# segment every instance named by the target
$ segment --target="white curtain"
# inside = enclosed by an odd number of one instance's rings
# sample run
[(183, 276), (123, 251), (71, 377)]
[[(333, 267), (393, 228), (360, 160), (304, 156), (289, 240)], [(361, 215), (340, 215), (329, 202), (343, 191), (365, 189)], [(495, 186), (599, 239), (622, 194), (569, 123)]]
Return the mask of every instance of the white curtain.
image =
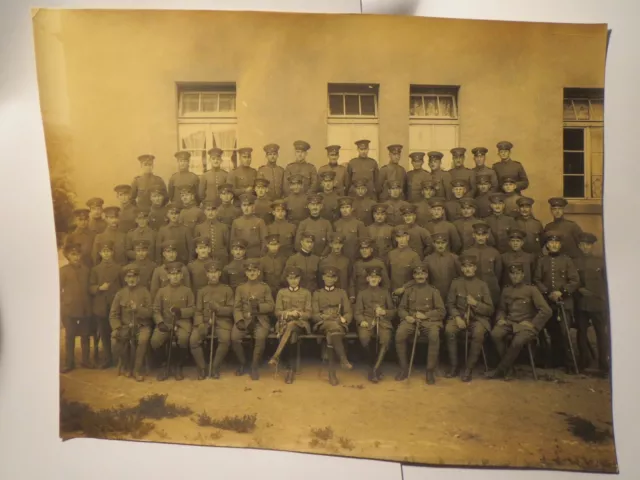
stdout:
[(183, 137), (183, 142), (184, 148), (190, 152), (192, 156), (191, 159), (191, 168), (194, 173), (201, 173), (203, 170), (203, 164), (206, 160), (206, 131), (198, 131)]
[(232, 158), (233, 153), (236, 146), (236, 130), (234, 128), (211, 132), (213, 135), (213, 145), (218, 148), (220, 148), (224, 151), (223, 156), (223, 167), (229, 171), (233, 169)]

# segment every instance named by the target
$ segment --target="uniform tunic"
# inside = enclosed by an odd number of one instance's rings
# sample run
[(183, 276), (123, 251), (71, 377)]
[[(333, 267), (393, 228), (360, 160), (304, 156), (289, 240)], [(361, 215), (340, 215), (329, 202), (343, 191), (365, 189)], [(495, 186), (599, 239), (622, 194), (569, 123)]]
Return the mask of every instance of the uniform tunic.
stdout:
[(157, 207), (152, 205), (148, 217), (148, 226), (157, 232), (162, 226), (166, 225), (168, 221), (166, 216), (167, 212), (167, 207), (165, 206)]
[(499, 185), (502, 185), (504, 178), (508, 177), (513, 179), (516, 181), (517, 191), (525, 190), (529, 185), (529, 181), (523, 166), (520, 162), (509, 159), (505, 161), (503, 160), (493, 164), (492, 168), (496, 171)]
[(229, 252), (230, 230), (228, 225), (217, 220), (208, 220), (208, 219), (195, 226), (194, 234), (194, 238), (204, 237), (209, 239), (210, 243), (212, 258), (217, 259), (225, 264), (229, 262)]
[(406, 193), (405, 197), (408, 202), (415, 203), (419, 201), (423, 198), (422, 189), (422, 183), (426, 181), (433, 181), (431, 173), (421, 168), (412, 170), (406, 173)]
[(440, 219), (434, 219), (426, 225), (427, 230), (429, 230), (432, 235), (436, 233), (442, 233), (447, 235), (448, 239), (449, 250), (455, 253), (457, 253), (461, 251), (462, 246), (459, 234), (454, 224), (448, 221)]
[(252, 214), (240, 217), (233, 221), (231, 228), (230, 236), (231, 244), (237, 239), (244, 239), (247, 243), (246, 254), (247, 258), (258, 258), (262, 255), (266, 246), (266, 241), (267, 229), (263, 220)]
[(89, 269), (93, 265), (92, 250), (96, 235), (97, 234), (88, 228), (84, 229), (76, 228), (74, 231), (68, 234), (65, 240), (65, 245), (74, 244), (80, 244), (81, 260)]
[[(353, 318), (353, 313), (351, 304), (344, 289), (334, 287), (330, 289), (325, 288), (315, 291), (312, 296), (312, 319), (314, 323), (324, 321), (323, 330), (327, 333), (344, 333), (347, 329)], [(328, 320), (321, 315), (330, 315), (332, 319)], [(343, 317), (346, 322), (342, 322), (339, 317)]]
[(296, 226), (303, 220), (309, 216), (309, 212), (307, 208), (308, 202), (307, 196), (304, 192), (297, 194), (291, 194), (284, 199), (287, 205), (288, 216), (288, 220)]
[(278, 234), (280, 238), (280, 246), (279, 255), (286, 258), (294, 253), (294, 248), (296, 232), (296, 225), (293, 224), (285, 220), (273, 220), (275, 221), (267, 226), (268, 235)]
[[(185, 349), (189, 347), (189, 339), (192, 328), (192, 320), (195, 313), (195, 298), (191, 289), (183, 285), (174, 286), (168, 285), (159, 289), (153, 302), (154, 321), (156, 325), (164, 322), (169, 329), (173, 322), (173, 315), (170, 310), (173, 306), (181, 309), (180, 313), (175, 320), (177, 342), (179, 347)], [(152, 348), (157, 349), (167, 341), (170, 336), (170, 332), (163, 332), (156, 328), (153, 333), (151, 339), (151, 344)]]
[(377, 267), (381, 269), (381, 281), (379, 286), (385, 289), (389, 289), (391, 284), (388, 273), (388, 269), (383, 260), (377, 257), (368, 257), (366, 260), (360, 257), (353, 263), (350, 278), (350, 285), (348, 290), (349, 296), (355, 299), (357, 298), (358, 293), (364, 290), (369, 286), (366, 279), (367, 275), (367, 268), (373, 267)]
[(248, 187), (249, 188), (253, 189), (257, 175), (257, 170), (249, 166), (239, 166), (230, 172), (227, 178), (228, 183), (232, 186), (234, 195), (237, 197), (242, 194), (247, 192)]
[(223, 273), (224, 283), (228, 284), (235, 292), (238, 286), (247, 281), (245, 273), (245, 268), (244, 264), (245, 258), (237, 260), (233, 258), (223, 269)]
[[(94, 316), (101, 318), (107, 318), (109, 315), (109, 309), (116, 294), (121, 289), (121, 266), (110, 260), (108, 261), (103, 261), (91, 269), (89, 280), (89, 292), (92, 297), (92, 312)], [(108, 283), (110, 287), (105, 291), (100, 291), (99, 288), (103, 283)]]
[(431, 180), (434, 185), (435, 192), (434, 197), (442, 197), (449, 198), (450, 195), (448, 186), (450, 186), (451, 181), (451, 177), (449, 172), (441, 170), (433, 171), (430, 172), (431, 176)]
[(426, 256), (430, 254), (434, 249), (433, 243), (430, 237), (430, 233), (427, 229), (415, 224), (405, 225), (409, 234), (409, 239), (408, 244), (419, 256), (421, 261)]
[(383, 202), (387, 207), (387, 213), (386, 220), (389, 225), (393, 226), (404, 225), (404, 217), (401, 209), (409, 204), (408, 202), (401, 199), (390, 199)]
[(150, 195), (150, 190), (154, 187), (160, 186), (166, 193), (167, 189), (166, 184), (162, 178), (152, 173), (137, 176), (134, 178), (132, 184), (131, 196), (132, 202), (136, 204), (139, 208), (147, 209), (151, 206)]
[(383, 201), (388, 199), (388, 186), (391, 181), (399, 181), (404, 195), (406, 191), (406, 183), (407, 173), (404, 167), (394, 163), (389, 163), (389, 164), (382, 166), (379, 171), (377, 190), (380, 200)]
[(126, 233), (125, 242), (125, 246), (127, 257), (131, 260), (135, 260), (136, 257), (133, 242), (140, 240), (145, 240), (149, 242), (148, 250), (152, 256), (156, 250), (156, 240), (157, 232), (149, 227), (138, 227)]
[(478, 303), (474, 306), (469, 307), (471, 321), (479, 321), (487, 331), (491, 329), (490, 318), (494, 311), (494, 306), (489, 289), (486, 283), (474, 276), (473, 278), (460, 277), (453, 280), (447, 296), (447, 308), (450, 318), (460, 317), (466, 320), (467, 300), (468, 295), (472, 296)]
[(89, 229), (90, 230), (96, 234), (102, 233), (107, 228), (107, 224), (103, 217), (99, 217), (101, 218), (90, 218), (88, 227)]
[(90, 270), (80, 262), (78, 265), (68, 264), (60, 268), (59, 272), (60, 284), (60, 303), (61, 309), (60, 314), (65, 327), (68, 328), (68, 323), (69, 319), (77, 319), (89, 317), (91, 314), (91, 304), (89, 294), (89, 282)]
[(446, 299), (453, 280), (460, 275), (460, 268), (458, 256), (448, 251), (443, 253), (435, 252), (429, 255), (425, 258), (424, 263), (428, 272), (428, 280), (430, 284), (437, 288), (440, 293), (442, 298)]
[(515, 220), (510, 216), (503, 214), (498, 215), (494, 214), (486, 218), (485, 221), (491, 227), (490, 237), (492, 237), (497, 250), (502, 253), (506, 252), (510, 249), (509, 244), (509, 235), (508, 237), (509, 230), (516, 228)]
[[(211, 318), (212, 311), (215, 312), (215, 327), (218, 332), (217, 336), (221, 341), (224, 336), (228, 342), (230, 339), (230, 332), (233, 325), (233, 319), (234, 295), (232, 290), (228, 285), (220, 284), (209, 284), (198, 290), (196, 297), (196, 307), (194, 317), (194, 326), (200, 325), (204, 323), (208, 323)], [(227, 331), (226, 335), (220, 335), (220, 330)]]
[(271, 211), (271, 199), (266, 196), (256, 198), (254, 206), (254, 214), (259, 218), (263, 220), (266, 225), (272, 222), (273, 218)]
[[(358, 294), (354, 308), (354, 317), (358, 330), (359, 337), (363, 345), (368, 345), (372, 334), (376, 331), (376, 322), (378, 322), (377, 328), (378, 340), (380, 345), (388, 346), (391, 340), (393, 327), (392, 323), (396, 310), (389, 291), (379, 286), (375, 287), (369, 286)], [(375, 310), (377, 306), (383, 308), (386, 312), (384, 316), (380, 317), (376, 317)], [(367, 322), (368, 327), (361, 327), (361, 322)]]
[(99, 255), (99, 246), (103, 243), (107, 241), (113, 242), (114, 247), (112, 258), (114, 262), (123, 265), (127, 262), (126, 255), (126, 249), (125, 245), (126, 235), (116, 228), (109, 227), (102, 233), (96, 235), (93, 245), (92, 254), (93, 264), (96, 265), (101, 261), (101, 257)]
[(364, 223), (365, 226), (370, 226), (373, 222), (373, 215), (372, 211), (373, 207), (376, 203), (372, 198), (366, 197), (360, 197), (356, 196), (353, 201), (353, 216)]
[[(301, 162), (292, 162), (287, 165), (284, 172), (284, 195), (290, 195), (290, 187), (289, 178), (293, 175), (298, 174), (302, 176), (303, 184), (302, 192), (309, 192), (311, 188), (315, 187), (317, 184), (317, 171), (316, 166), (306, 161)], [(306, 195), (306, 193), (302, 195)]]
[(490, 192), (485, 193), (480, 193), (475, 197), (476, 203), (476, 216), (481, 219), (485, 219), (492, 215), (491, 203), (489, 199)]
[(534, 255), (540, 255), (542, 249), (541, 244), (541, 240), (543, 232), (543, 228), (540, 221), (532, 217), (524, 217), (520, 216), (516, 218), (516, 227), (526, 233), (526, 236), (524, 240), (523, 250)]
[(377, 161), (375, 159), (368, 157), (364, 158), (356, 157), (349, 161), (347, 168), (347, 175), (348, 195), (355, 197), (355, 188), (354, 183), (358, 180), (365, 180), (367, 188), (367, 196), (374, 199), (377, 199), (376, 187), (378, 184), (378, 180), (379, 170)]
[(579, 274), (580, 280), (580, 288), (588, 289), (593, 295), (587, 296), (580, 294), (577, 295), (577, 306), (579, 310), (587, 312), (605, 312), (606, 308), (607, 287), (606, 284), (606, 273), (604, 259), (601, 257), (584, 254), (574, 259), (574, 263)]
[(276, 296), (282, 285), (282, 275), (287, 257), (284, 257), (279, 254), (275, 256), (269, 253), (260, 258), (260, 266), (263, 280), (270, 288), (274, 297)]
[(167, 240), (172, 240), (176, 241), (177, 258), (176, 260), (186, 265), (194, 255), (194, 246), (193, 237), (190, 230), (185, 226), (181, 224), (172, 224), (170, 223), (160, 228), (160, 229), (156, 238), (156, 260), (159, 264), (162, 260), (162, 244)]
[(350, 258), (356, 258), (359, 251), (359, 239), (366, 237), (366, 233), (367, 233), (365, 225), (359, 220), (352, 216), (341, 218), (334, 223), (335, 232), (343, 235), (345, 238), (343, 251), (344, 255)]
[(253, 299), (257, 300), (258, 312), (255, 318), (262, 327), (267, 330), (267, 335), (270, 327), (269, 315), (274, 311), (275, 304), (270, 289), (266, 283), (259, 281), (248, 281), (238, 287), (235, 293), (234, 302), (234, 321), (236, 325), (242, 320), (246, 328), (247, 324), (243, 316), (245, 312), (251, 311), (251, 302)]
[(487, 165), (477, 166), (472, 169), (475, 175), (476, 182), (475, 184), (477, 193), (477, 178), (482, 175), (483, 176), (489, 175), (491, 177), (490, 180), (491, 185), (490, 192), (497, 192), (499, 188), (498, 179), (497, 175), (495, 170), (486, 166)]
[(338, 200), (340, 196), (335, 189), (329, 193), (321, 192), (323, 197), (323, 204), (320, 216), (326, 219), (331, 223), (338, 219), (340, 215), (339, 211)]
[(582, 231), (582, 230), (578, 224), (570, 220), (563, 218), (555, 220), (547, 224), (544, 229), (545, 232), (556, 231), (562, 234), (562, 245), (561, 252), (565, 253), (572, 258), (576, 258), (582, 255), (582, 253), (577, 246), (579, 242), (578, 238)]
[(133, 317), (134, 313), (130, 307), (131, 303), (136, 304), (135, 316), (136, 326), (147, 326), (146, 339), (148, 341), (150, 334), (149, 328), (152, 324), (153, 303), (150, 294), (146, 287), (137, 284), (135, 287), (126, 286), (117, 291), (110, 305), (109, 321), (112, 329), (115, 330), (120, 327), (133, 325)]
[(216, 212), (216, 218), (221, 222), (225, 224), (230, 227), (235, 219), (241, 217), (242, 213), (241, 209), (232, 203), (225, 204), (223, 202), (218, 208)]
[(120, 206), (121, 211), (120, 209), (118, 228), (121, 232), (126, 233), (133, 229), (137, 226), (136, 220), (137, 214), (136, 206), (132, 202), (128, 202)]
[(188, 228), (192, 235), (197, 224), (201, 222), (205, 218), (203, 212), (195, 203), (191, 203), (190, 205), (185, 205), (179, 214), (178, 222), (184, 225)]
[(285, 171), (284, 168), (276, 164), (268, 163), (258, 168), (256, 177), (265, 179), (269, 181), (269, 189), (267, 195), (272, 200), (283, 198), (284, 175)]
[(478, 219), (474, 216), (472, 217), (464, 218), (460, 218), (454, 221), (453, 223), (457, 230), (462, 243), (462, 250), (466, 249), (472, 246), (474, 242), (473, 231), (473, 224), (478, 222)]
[(478, 259), (477, 277), (487, 283), (489, 288), (494, 305), (497, 304), (500, 298), (500, 292), (499, 281), (502, 277), (502, 272), (503, 268), (500, 253), (495, 248), (485, 245), (474, 245), (466, 250), (462, 253), (474, 256)]
[[(307, 333), (311, 333), (310, 320), (312, 313), (312, 295), (310, 291), (302, 287), (298, 287), (294, 290), (287, 288), (283, 288), (279, 290), (276, 297), (274, 313), (279, 322), (278, 328), (285, 323), (280, 321), (285, 311), (294, 309), (299, 310), (301, 314), (299, 318), (295, 320), (292, 319), (286, 322), (288, 323), (292, 321), (299, 327), (305, 329)], [(279, 333), (284, 333), (283, 328)]]
[(333, 231), (333, 228), (329, 220), (321, 217), (309, 217), (301, 221), (296, 231), (295, 242), (294, 246), (296, 251), (300, 251), (301, 246), (300, 245), (303, 234), (308, 233), (313, 234), (315, 238), (313, 249), (313, 253), (318, 256), (323, 256), (327, 247), (330, 235)]
[[(150, 289), (151, 297), (155, 300), (157, 293), (160, 289), (169, 285), (169, 278), (168, 273), (166, 270), (165, 265), (159, 265), (153, 272), (151, 280), (151, 285)], [(191, 281), (189, 272), (187, 267), (183, 265), (181, 270), (182, 276), (182, 284), (191, 289)]]
[[(318, 170), (318, 178), (321, 178), (321, 174), (327, 171), (331, 171), (335, 172), (334, 185), (338, 195), (343, 196), (347, 193), (346, 192), (347, 168), (343, 165), (338, 164), (334, 165), (329, 164), (321, 166)], [(316, 190), (323, 191), (319, 184)]]
[(514, 333), (528, 327), (518, 325), (525, 321), (532, 323), (538, 332), (543, 329), (552, 312), (551, 309), (539, 291), (535, 286), (521, 283), (520, 284), (507, 286), (502, 293), (497, 311), (496, 321), (505, 320), (513, 329)]
[(535, 256), (522, 250), (517, 252), (511, 250), (502, 254), (501, 256), (503, 268), (503, 274), (501, 284), (503, 287), (511, 284), (509, 276), (509, 266), (518, 263), (522, 264), (524, 272), (524, 278), (523, 283), (528, 284), (532, 284), (533, 278), (533, 273), (535, 270)]
[(208, 280), (205, 268), (205, 264), (211, 260), (208, 258), (204, 260), (198, 259), (194, 260), (187, 265), (191, 281), (191, 287), (195, 294), (202, 288), (208, 284)]
[[(457, 180), (465, 180), (468, 185), (466, 197), (474, 197), (476, 190), (476, 172), (472, 169), (463, 166), (451, 168), (448, 172), (452, 181)], [(451, 183), (449, 183), (448, 190), (452, 191)], [(453, 198), (453, 194), (452, 192), (448, 198)]]
[[(301, 287), (313, 292), (318, 288), (318, 271), (320, 259), (316, 254), (300, 251), (288, 258), (285, 265), (285, 268), (292, 267), (299, 267), (302, 271), (300, 286)], [(283, 274), (281, 281), (282, 284), (286, 284), (286, 279)]]
[(413, 279), (413, 271), (414, 267), (420, 264), (420, 256), (413, 250), (409, 246), (401, 248), (399, 247), (389, 252), (388, 261), (390, 273), (390, 286), (392, 291), (405, 286), (405, 284)]
[(168, 184), (168, 196), (171, 203), (182, 206), (182, 201), (180, 197), (180, 190), (184, 187), (191, 187), (193, 192), (198, 192), (199, 182), (200, 181), (198, 177), (195, 173), (188, 171), (183, 172), (175, 172), (170, 178)]
[[(151, 286), (151, 282), (154, 270), (159, 266), (153, 261), (149, 258), (144, 259), (146, 260), (138, 261), (134, 260), (132, 263), (140, 269), (139, 280), (138, 285), (143, 286), (150, 290)], [(124, 286), (124, 278), (122, 278), (121, 282)]]
[(350, 285), (351, 263), (351, 259), (342, 254), (337, 255), (332, 252), (320, 259), (319, 266), (319, 284), (320, 288), (324, 288), (324, 282), (322, 278), (322, 272), (325, 267), (332, 266), (338, 270), (338, 280), (335, 286), (344, 290), (347, 291)]
[(461, 210), (462, 206), (458, 198), (453, 198), (445, 202), (445, 211), (447, 220), (451, 222), (455, 222), (457, 220), (462, 217)]
[(566, 310), (573, 310), (573, 294), (578, 288), (580, 284), (580, 277), (573, 261), (568, 255), (562, 254), (549, 254), (538, 259), (534, 275), (534, 282), (541, 292), (545, 296), (554, 291), (559, 291), (563, 294), (562, 298)]
[(374, 240), (375, 244), (375, 251), (374, 255), (380, 257), (384, 262), (388, 257), (388, 253), (394, 248), (393, 241), (393, 227), (385, 223), (373, 223), (367, 227), (367, 233), (370, 238)]
[(416, 223), (421, 226), (426, 228), (426, 226), (433, 218), (431, 212), (431, 207), (429, 204), (427, 199), (423, 198), (415, 203), (416, 207)]
[(199, 179), (198, 198), (202, 201), (209, 200), (207, 201), (217, 200), (219, 197), (219, 187), (224, 184), (228, 183), (228, 172), (219, 167), (217, 168), (213, 168), (201, 175)]
[(519, 207), (517, 203), (518, 199), (522, 198), (522, 196), (514, 192), (509, 194), (505, 194), (504, 200), (505, 204), (504, 214), (512, 217), (515, 219), (520, 215), (519, 211)]

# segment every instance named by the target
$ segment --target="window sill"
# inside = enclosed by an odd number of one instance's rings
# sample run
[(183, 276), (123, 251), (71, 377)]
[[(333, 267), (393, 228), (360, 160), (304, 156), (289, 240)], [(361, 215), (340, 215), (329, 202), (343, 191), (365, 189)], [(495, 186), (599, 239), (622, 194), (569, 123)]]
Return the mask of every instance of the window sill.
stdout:
[(581, 199), (572, 200), (568, 199), (568, 204), (565, 209), (565, 213), (570, 214), (579, 214), (602, 215), (603, 211), (602, 200), (590, 199), (579, 200)]

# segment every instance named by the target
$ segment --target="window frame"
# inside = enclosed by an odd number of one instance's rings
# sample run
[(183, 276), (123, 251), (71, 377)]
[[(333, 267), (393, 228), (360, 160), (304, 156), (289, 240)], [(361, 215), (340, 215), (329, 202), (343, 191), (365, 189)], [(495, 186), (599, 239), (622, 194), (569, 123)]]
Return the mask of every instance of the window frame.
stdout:
[[(603, 197), (594, 197), (593, 192), (592, 153), (593, 155), (591, 128), (604, 128), (604, 122), (600, 121), (588, 121), (563, 121), (563, 135), (565, 129), (577, 129), (583, 131), (584, 145), (584, 174), (564, 174), (564, 152), (579, 152), (576, 150), (565, 150), (563, 145), (563, 171), (562, 176), (563, 180), (562, 184), (563, 194), (567, 200), (574, 202), (601, 202)], [(570, 197), (565, 195), (564, 188), (564, 176), (584, 176), (584, 190), (585, 196), (581, 197)]]
[[(237, 118), (237, 112), (236, 108), (237, 102), (237, 91), (211, 90), (180, 90), (180, 87), (178, 90), (178, 119), (186, 119), (218, 118), (220, 119)], [(199, 103), (199, 112), (190, 112), (186, 114), (183, 112), (184, 100), (184, 94), (192, 95), (195, 94), (199, 95), (198, 99)], [(203, 99), (203, 95), (210, 95), (213, 94), (217, 95), (217, 111), (201, 111)], [(220, 112), (220, 95), (234, 95), (234, 110), (232, 111)]]
[[(370, 120), (372, 121), (363, 123), (378, 123), (378, 91), (372, 92), (365, 92), (331, 91), (328, 86), (327, 93), (327, 119), (346, 120), (344, 123), (353, 123), (352, 120)], [(374, 115), (354, 114), (346, 114), (346, 97), (349, 96), (358, 96), (359, 111), (362, 112), (362, 96), (372, 96), (374, 101)], [(343, 110), (345, 114), (333, 114), (331, 111), (331, 104), (330, 100), (331, 96), (342, 96), (343, 104)]]

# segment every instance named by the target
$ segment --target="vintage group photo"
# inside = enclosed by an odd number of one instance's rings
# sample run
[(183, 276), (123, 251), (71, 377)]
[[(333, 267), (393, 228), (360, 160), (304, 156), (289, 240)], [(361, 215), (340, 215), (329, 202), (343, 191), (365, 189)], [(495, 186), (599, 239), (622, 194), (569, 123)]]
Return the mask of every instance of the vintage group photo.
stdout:
[(611, 401), (611, 341), (603, 224), (606, 25), (549, 24), (435, 19), (392, 16), (180, 11), (40, 10), (33, 21), (39, 86), (59, 256), (60, 436), (267, 449), (388, 460), (411, 464), (617, 472)]

